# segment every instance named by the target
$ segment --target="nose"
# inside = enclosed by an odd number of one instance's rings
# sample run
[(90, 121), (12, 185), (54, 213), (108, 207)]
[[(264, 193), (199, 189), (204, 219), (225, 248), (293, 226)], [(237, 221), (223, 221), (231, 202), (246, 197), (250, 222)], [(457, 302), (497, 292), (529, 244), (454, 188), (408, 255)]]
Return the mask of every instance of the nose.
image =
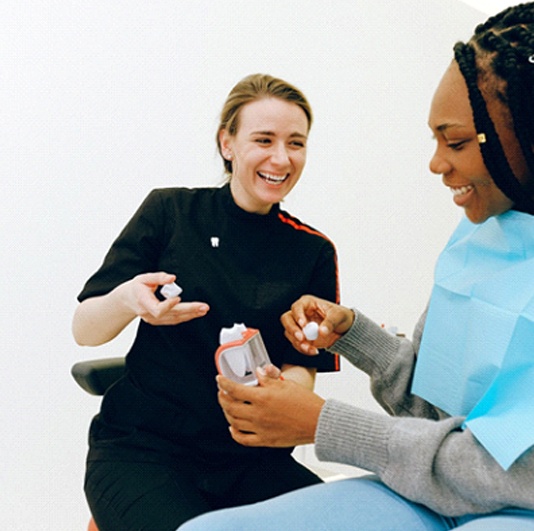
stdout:
[(274, 163), (280, 166), (283, 166), (289, 164), (289, 158), (290, 160), (289, 154), (287, 148), (283, 142), (280, 142), (273, 145), (273, 148), (271, 154), (271, 158)]
[(436, 149), (429, 163), (429, 168), (432, 173), (440, 175), (443, 175), (447, 173), (451, 170), (451, 166), (449, 162), (445, 158), (439, 154), (439, 149)]

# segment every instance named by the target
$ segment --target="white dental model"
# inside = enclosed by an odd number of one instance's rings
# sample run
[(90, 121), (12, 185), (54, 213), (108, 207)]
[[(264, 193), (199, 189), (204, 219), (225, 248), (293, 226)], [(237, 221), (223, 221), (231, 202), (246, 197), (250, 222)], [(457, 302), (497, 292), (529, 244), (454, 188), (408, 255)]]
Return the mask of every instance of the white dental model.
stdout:
[(318, 338), (319, 326), (316, 322), (311, 321), (304, 326), (303, 330), (304, 336), (305, 336), (307, 340), (312, 341), (316, 340)]
[(183, 291), (182, 288), (175, 283), (173, 282), (174, 283), (167, 284), (162, 287), (160, 291), (161, 294), (166, 298), (176, 297), (180, 295)]
[(257, 385), (258, 383), (255, 373), (256, 368), (263, 367), (271, 363), (268, 355), (259, 330), (246, 327), (243, 323), (237, 323), (231, 328), (222, 328), (220, 332), (220, 345), (215, 354), (215, 360), (219, 373), (239, 383), (246, 385)]
[(236, 323), (230, 328), (222, 328), (220, 332), (219, 339), (220, 345), (236, 341), (242, 340), (243, 336), (246, 332), (247, 328), (243, 323)]

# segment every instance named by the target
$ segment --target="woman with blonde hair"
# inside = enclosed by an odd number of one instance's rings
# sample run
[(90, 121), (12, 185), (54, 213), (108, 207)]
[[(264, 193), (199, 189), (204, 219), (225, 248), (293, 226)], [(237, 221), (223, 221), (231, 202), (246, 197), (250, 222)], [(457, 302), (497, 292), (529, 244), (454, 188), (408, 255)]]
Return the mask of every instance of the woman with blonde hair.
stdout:
[[(99, 270), (85, 283), (73, 321), (74, 338), (80, 345), (98, 345), (110, 341), (134, 319), (140, 317), (136, 337), (126, 357), (126, 374), (105, 393), (100, 411), (91, 424), (85, 488), (91, 511), (100, 531), (144, 529), (173, 530), (184, 521), (209, 510), (258, 501), (321, 481), (318, 477), (292, 458), (291, 449), (247, 448), (232, 440), (217, 399), (215, 354), (221, 329), (240, 323), (260, 331), (272, 361), (282, 368), (284, 380), (312, 389), (316, 370), (337, 370), (337, 360), (326, 353), (317, 358), (303, 358), (285, 339), (279, 316), (294, 299), (310, 291), (333, 302), (338, 300), (337, 258), (334, 246), (324, 235), (280, 208), (280, 203), (299, 181), (306, 161), (307, 140), (312, 120), (311, 107), (302, 93), (288, 82), (260, 73), (243, 78), (231, 91), (222, 112), (216, 139), (229, 181), (222, 186), (209, 188), (173, 188), (153, 190), (113, 244)], [(161, 296), (161, 287), (176, 282), (183, 291), (166, 299)]]

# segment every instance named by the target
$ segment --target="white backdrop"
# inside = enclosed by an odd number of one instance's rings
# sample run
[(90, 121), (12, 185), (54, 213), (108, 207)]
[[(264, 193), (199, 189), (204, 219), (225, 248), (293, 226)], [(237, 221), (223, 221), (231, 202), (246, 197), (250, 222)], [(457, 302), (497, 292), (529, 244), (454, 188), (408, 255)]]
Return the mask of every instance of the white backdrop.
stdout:
[[(336, 0), (313, 3), (306, 0), (150, 1), (4, 0), (0, 6), (0, 178), (2, 255), (0, 285), (2, 300), (0, 337), (2, 341), (0, 469), (0, 525), (9, 530), (49, 529), (70, 531), (85, 528), (88, 516), (82, 485), (87, 426), (100, 401), (79, 391), (68, 372), (76, 360), (123, 354), (131, 340), (132, 328), (111, 344), (93, 350), (76, 346), (69, 331), (78, 291), (99, 264), (110, 243), (151, 188), (165, 185), (218, 185), (222, 174), (214, 143), (218, 112), (228, 91), (245, 74), (265, 71), (296, 84), (308, 95), (315, 112), (306, 172), (284, 208), (323, 231), (338, 244), (343, 303), (356, 306), (374, 318), (410, 334), (430, 290), (434, 260), (460, 215), (437, 177), (427, 170), (433, 144), (426, 123), (431, 95), (452, 54), (452, 44), (467, 37), (485, 15), (457, 0)], [(319, 377), (319, 392), (373, 408), (366, 379), (345, 364), (341, 374)], [(308, 462), (314, 462), (308, 447), (298, 455)]]

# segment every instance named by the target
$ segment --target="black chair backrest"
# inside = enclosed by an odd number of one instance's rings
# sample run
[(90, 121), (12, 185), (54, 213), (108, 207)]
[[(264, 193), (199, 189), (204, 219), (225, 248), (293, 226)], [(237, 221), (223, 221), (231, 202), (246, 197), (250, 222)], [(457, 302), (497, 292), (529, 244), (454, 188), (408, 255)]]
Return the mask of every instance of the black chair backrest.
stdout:
[(118, 357), (116, 358), (108, 358), (85, 361), (77, 362), (71, 369), (71, 373), (78, 385), (87, 392), (93, 395), (100, 396), (104, 394), (109, 387), (125, 374), (125, 357)]

